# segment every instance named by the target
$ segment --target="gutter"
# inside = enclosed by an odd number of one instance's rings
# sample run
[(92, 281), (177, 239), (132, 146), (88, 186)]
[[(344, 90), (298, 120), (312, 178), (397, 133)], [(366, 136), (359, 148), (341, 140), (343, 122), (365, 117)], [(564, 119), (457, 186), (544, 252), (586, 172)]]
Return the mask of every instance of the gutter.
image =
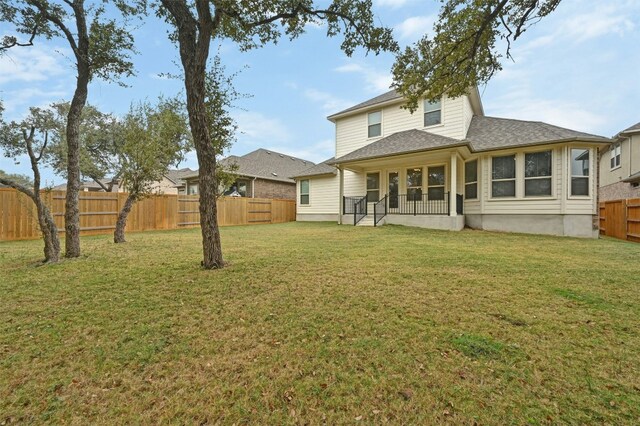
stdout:
[[(346, 163), (363, 161), (383, 158), (394, 157), (402, 155), (441, 150), (466, 146), (471, 153), (478, 153), (507, 150), (533, 146), (552, 144), (574, 142), (572, 141), (580, 142), (595, 143), (603, 145), (608, 144), (614, 141), (603, 138), (590, 138), (586, 137), (582, 138), (575, 137), (571, 138), (561, 139), (552, 141), (534, 142), (526, 144), (484, 149), (473, 149), (472, 142), (468, 141), (462, 141), (461, 143), (432, 148), (428, 148), (384, 155), (379, 155), (354, 159), (352, 160), (347, 159)], [(344, 164), (346, 161), (341, 158), (336, 159), (326, 164), (335, 165)]]

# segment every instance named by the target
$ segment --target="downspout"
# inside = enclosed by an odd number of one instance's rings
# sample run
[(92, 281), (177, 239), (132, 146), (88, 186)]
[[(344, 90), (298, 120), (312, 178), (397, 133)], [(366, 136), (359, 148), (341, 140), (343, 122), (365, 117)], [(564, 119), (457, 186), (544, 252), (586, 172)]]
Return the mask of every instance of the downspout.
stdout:
[(252, 183), (252, 194), (251, 198), (255, 198), (255, 184), (257, 177), (254, 177)]

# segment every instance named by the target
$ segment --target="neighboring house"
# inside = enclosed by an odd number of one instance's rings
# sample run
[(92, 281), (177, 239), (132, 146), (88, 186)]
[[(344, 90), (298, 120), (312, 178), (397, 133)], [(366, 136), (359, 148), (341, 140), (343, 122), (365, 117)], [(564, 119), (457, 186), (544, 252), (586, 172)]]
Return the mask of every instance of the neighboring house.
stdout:
[(614, 135), (614, 141), (602, 153), (600, 160), (600, 170), (599, 197), (600, 201), (606, 201), (631, 198), (640, 198), (640, 122)]
[[(170, 170), (158, 181), (153, 183), (151, 187), (151, 192), (155, 194), (183, 194), (185, 190), (185, 183), (183, 179), (184, 176), (192, 174), (194, 171), (190, 167), (177, 170)], [(87, 192), (104, 192), (104, 188), (96, 182), (91, 180), (81, 182), (80, 190)], [(119, 186), (119, 182), (115, 182), (112, 188), (112, 192), (126, 192), (126, 188)], [(51, 188), (54, 190), (66, 191), (66, 184), (62, 184)], [(107, 188), (111, 182), (111, 179), (101, 179), (100, 182)]]
[(460, 231), (465, 225), (477, 229), (590, 237), (597, 237), (597, 167), (598, 149), (611, 143), (610, 139), (543, 123), (485, 116), (478, 91), (474, 88), (468, 95), (455, 98), (444, 97), (434, 104), (423, 100), (414, 114), (403, 108), (404, 100), (397, 92), (391, 91), (328, 117), (335, 124), (336, 140), (335, 158), (296, 175), (297, 185), (297, 220), (334, 220), (346, 224), (362, 223), (373, 224), (374, 218), (384, 223)]
[[(255, 198), (296, 199), (296, 182), (290, 177), (314, 165), (313, 162), (293, 157), (289, 155), (263, 149), (258, 149), (243, 156), (230, 156), (220, 161), (219, 165), (228, 169), (235, 165), (234, 173), (238, 178), (231, 187), (225, 190), (226, 195)], [(185, 177), (187, 194), (198, 194), (198, 172), (196, 171)]]

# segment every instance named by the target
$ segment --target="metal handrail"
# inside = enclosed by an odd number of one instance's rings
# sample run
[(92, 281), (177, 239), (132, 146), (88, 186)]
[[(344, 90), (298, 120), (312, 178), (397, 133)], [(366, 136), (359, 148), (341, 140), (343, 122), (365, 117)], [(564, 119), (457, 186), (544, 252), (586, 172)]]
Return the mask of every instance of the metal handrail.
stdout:
[(364, 196), (355, 201), (354, 206), (354, 226), (365, 217), (367, 216), (367, 196)]
[(374, 226), (378, 226), (376, 225), (386, 216), (387, 212), (387, 195), (385, 195), (382, 199), (375, 203), (374, 208)]
[(414, 194), (401, 194), (388, 196), (388, 205), (387, 214), (410, 215), (447, 215), (450, 213), (449, 208), (449, 193), (445, 192), (443, 198), (435, 199), (429, 199), (427, 193), (418, 195)]

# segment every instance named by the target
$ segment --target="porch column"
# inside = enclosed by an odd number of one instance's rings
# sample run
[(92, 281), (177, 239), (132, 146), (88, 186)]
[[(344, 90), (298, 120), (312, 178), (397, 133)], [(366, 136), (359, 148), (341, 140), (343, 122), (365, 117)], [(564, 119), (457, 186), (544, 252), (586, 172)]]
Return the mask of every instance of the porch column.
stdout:
[(450, 184), (450, 188), (449, 197), (450, 197), (449, 204), (450, 202), (449, 215), (452, 216), (457, 216), (457, 153), (451, 153), (450, 164), (450, 178), (449, 180)]
[(339, 165), (338, 164), (339, 180), (339, 219), (338, 224), (342, 225), (343, 218), (344, 204), (343, 206), (344, 200), (344, 172), (343, 168)]

